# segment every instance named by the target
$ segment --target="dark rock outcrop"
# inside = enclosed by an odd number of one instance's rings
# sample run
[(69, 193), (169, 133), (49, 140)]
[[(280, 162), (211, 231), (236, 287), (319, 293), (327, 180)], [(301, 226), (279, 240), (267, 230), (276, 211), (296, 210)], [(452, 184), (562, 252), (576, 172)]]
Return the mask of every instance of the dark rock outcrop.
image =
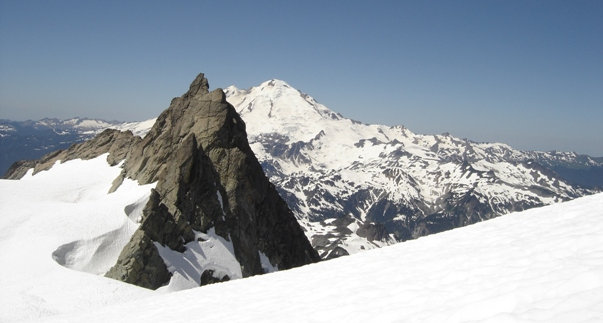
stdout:
[(229, 281), (230, 279), (228, 276), (218, 277), (215, 276), (215, 272), (213, 270), (209, 269), (203, 272), (200, 279), (201, 283), (199, 284), (204, 285), (206, 285), (216, 283)]
[[(186, 243), (194, 240), (194, 231), (205, 232), (214, 227), (216, 234), (232, 242), (236, 259), (240, 263), (243, 277), (264, 273), (261, 264), (259, 253), (266, 255), (271, 263), (282, 270), (318, 261), (319, 257), (308, 241), (292, 213), (265, 176), (247, 141), (244, 122), (225, 98), (221, 88), (209, 93), (207, 80), (201, 73), (183, 96), (173, 99), (169, 108), (160, 115), (154, 126), (144, 139), (132, 146), (124, 164), (122, 175), (114, 183), (115, 190), (124, 178), (133, 178), (142, 184), (158, 182), (144, 211), (141, 226), (120, 255), (117, 264), (107, 273), (108, 277), (134, 283), (149, 288), (157, 288), (170, 281), (164, 269), (156, 266), (158, 254), (144, 251), (149, 240), (178, 251), (183, 251)], [(153, 280), (143, 278), (154, 272), (158, 278)], [(208, 276), (200, 282), (215, 282)]]
[(153, 243), (153, 241), (142, 229), (135, 232), (130, 241), (122, 251), (121, 255), (128, 255), (128, 257), (120, 257), (116, 266), (112, 267), (106, 276), (119, 280), (146, 288), (155, 289), (169, 281), (171, 275)]

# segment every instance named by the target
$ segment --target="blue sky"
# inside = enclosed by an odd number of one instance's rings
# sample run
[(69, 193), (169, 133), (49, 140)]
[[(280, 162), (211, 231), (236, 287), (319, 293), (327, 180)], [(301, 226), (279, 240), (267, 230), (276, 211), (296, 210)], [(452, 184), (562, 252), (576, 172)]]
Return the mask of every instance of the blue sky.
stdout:
[(603, 157), (603, 1), (231, 1), (0, 1), (0, 117), (16, 120), (80, 116), (121, 120), (141, 120), (156, 116), (169, 105), (171, 98), (182, 94), (198, 72), (205, 72), (212, 88), (234, 85), (245, 89), (272, 78), (282, 79), (345, 116), (368, 123), (401, 124), (418, 133), (448, 133), (473, 140), (505, 142), (519, 149), (566, 150)]

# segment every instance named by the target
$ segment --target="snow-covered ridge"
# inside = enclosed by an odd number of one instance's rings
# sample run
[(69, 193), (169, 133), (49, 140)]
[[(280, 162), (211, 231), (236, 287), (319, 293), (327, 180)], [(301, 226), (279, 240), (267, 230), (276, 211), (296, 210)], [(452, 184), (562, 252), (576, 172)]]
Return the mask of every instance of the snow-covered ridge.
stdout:
[(45, 127), (61, 129), (62, 128), (76, 128), (86, 130), (105, 129), (119, 122), (111, 122), (99, 119), (95, 119), (83, 118), (75, 117), (77, 118), (66, 119), (68, 120), (62, 120), (54, 118), (47, 118), (39, 120), (34, 122), (34, 125), (40, 127)]
[(108, 128), (116, 129), (122, 131), (130, 131), (136, 136), (144, 137), (150, 130), (154, 124), (157, 118), (154, 118), (139, 122), (131, 122), (121, 123), (113, 125)]
[(70, 125), (86, 134), (96, 135), (106, 129), (116, 129), (122, 131), (132, 131), (134, 135), (144, 137), (152, 127), (156, 120), (156, 118), (138, 122), (130, 122), (108, 121), (97, 119), (86, 119), (74, 118), (58, 123), (58, 125)]

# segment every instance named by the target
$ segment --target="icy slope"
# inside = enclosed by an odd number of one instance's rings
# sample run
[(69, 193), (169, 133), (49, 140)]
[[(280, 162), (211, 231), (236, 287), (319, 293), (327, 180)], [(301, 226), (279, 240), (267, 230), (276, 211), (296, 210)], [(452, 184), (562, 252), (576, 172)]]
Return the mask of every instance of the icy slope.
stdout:
[[(306, 234), (324, 257), (355, 252), (418, 237), (477, 222), (511, 212), (571, 199), (589, 193), (564, 181), (554, 173), (532, 160), (545, 158), (548, 153), (527, 153), (515, 150), (505, 144), (491, 143), (477, 143), (447, 135), (424, 135), (416, 134), (402, 126), (368, 125), (345, 118), (327, 108), (283, 81), (271, 80), (244, 91), (232, 86), (224, 90), (228, 98), (246, 122), (250, 143), (271, 181), (279, 188), (280, 192), (306, 229)], [(566, 155), (552, 157), (570, 160), (573, 156)], [(584, 162), (596, 163), (593, 159)]]
[(51, 318), (51, 322), (147, 322), (151, 321), (184, 322), (199, 320), (210, 322), (309, 322), (593, 322), (603, 321), (603, 197), (603, 193), (563, 203), (516, 213), (488, 221), (392, 246), (286, 271), (137, 300), (76, 315)]
[(115, 193), (107, 194), (113, 180), (121, 171), (120, 166), (110, 167), (106, 161), (106, 155), (88, 161), (76, 160), (55, 164), (51, 171), (41, 172), (34, 176), (29, 173), (21, 180), (0, 180), (0, 256), (2, 261), (0, 275), (0, 322), (16, 320), (33, 319), (50, 315), (91, 309), (100, 306), (150, 296), (152, 291), (98, 276), (105, 273), (116, 261), (119, 253), (137, 227), (137, 220), (154, 184), (141, 186), (127, 179)]

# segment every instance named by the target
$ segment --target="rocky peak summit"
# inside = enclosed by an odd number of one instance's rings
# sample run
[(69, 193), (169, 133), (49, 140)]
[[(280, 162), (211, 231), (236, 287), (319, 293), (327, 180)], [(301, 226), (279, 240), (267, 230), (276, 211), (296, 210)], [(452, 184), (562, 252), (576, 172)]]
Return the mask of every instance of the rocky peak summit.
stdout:
[[(219, 88), (210, 92), (207, 79), (201, 73), (183, 96), (173, 99), (169, 108), (160, 115), (150, 132), (131, 151), (123, 166), (122, 178), (128, 177), (143, 183), (158, 182), (144, 213), (140, 227), (106, 276), (155, 289), (169, 282), (170, 273), (168, 267), (162, 265), (160, 251), (185, 253), (208, 241), (199, 238), (212, 232), (215, 241), (227, 246), (240, 268), (225, 270), (218, 260), (210, 260), (195, 279), (199, 284), (261, 274), (272, 268), (285, 269), (317, 261), (319, 257), (308, 241), (292, 213), (265, 176), (260, 165), (248, 144), (244, 123), (233, 107), (226, 101), (224, 92)], [(118, 178), (114, 186), (121, 182)]]
[(200, 73), (191, 84), (187, 93), (184, 94), (183, 97), (193, 97), (199, 95), (203, 95), (209, 93), (209, 83), (204, 74)]

